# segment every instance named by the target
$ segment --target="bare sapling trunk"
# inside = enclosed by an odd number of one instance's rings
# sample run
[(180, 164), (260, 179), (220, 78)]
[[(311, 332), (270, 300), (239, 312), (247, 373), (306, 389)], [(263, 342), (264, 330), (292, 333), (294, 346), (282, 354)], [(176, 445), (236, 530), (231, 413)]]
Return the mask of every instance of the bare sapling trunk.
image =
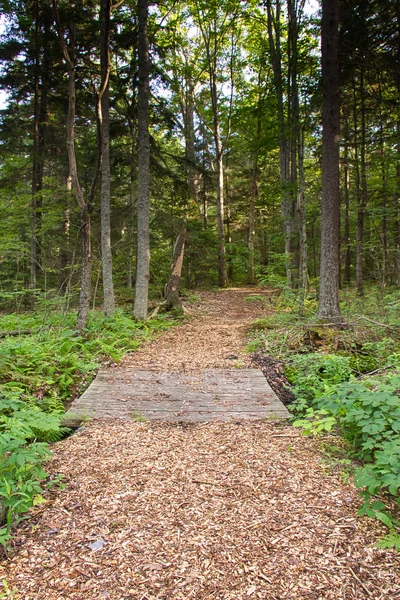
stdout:
[(363, 275), (364, 251), (364, 235), (365, 215), (368, 195), (366, 173), (366, 129), (365, 106), (364, 73), (364, 67), (362, 64), (361, 71), (360, 87), (361, 101), (361, 137), (360, 160), (360, 165), (361, 185), (358, 210), (357, 218), (356, 239), (356, 282), (357, 294), (361, 296), (364, 295), (364, 279)]
[[(393, 228), (394, 248), (394, 255), (393, 274), (392, 279), (394, 284), (399, 285), (400, 283), (400, 114), (397, 123), (397, 136), (396, 159), (396, 185), (395, 192), (393, 196), (393, 207), (395, 216)], [(400, 92), (400, 85), (399, 87), (399, 94)]]
[(339, 78), (338, 27), (338, 0), (322, 0), (322, 66), (323, 110), (322, 121), (323, 125), (322, 144), (322, 200), (321, 223), (321, 252), (318, 320), (338, 322), (341, 320), (339, 302), (339, 221), (340, 197), (339, 158), (340, 127)]
[[(33, 291), (37, 288), (37, 282), (38, 270), (41, 265), (41, 230), (43, 198), (44, 156), (45, 146), (45, 129), (48, 118), (48, 89), (49, 49), (45, 39), (42, 34), (42, 27), (44, 27), (44, 32), (48, 31), (48, 22), (41, 13), (38, 0), (35, 0), (34, 67), (34, 95), (33, 128), (32, 185), (31, 220), (31, 253), (30, 257), (31, 275), (31, 287)], [(31, 300), (31, 305), (33, 310), (35, 302), (34, 291)]]
[(213, 103), (214, 117), (214, 135), (216, 148), (217, 162), (217, 224), (219, 247), (218, 245), (219, 285), (224, 288), (228, 282), (226, 262), (225, 234), (224, 227), (224, 176), (223, 151), (220, 128), (220, 123), (217, 104), (217, 92), (215, 79), (214, 78), (212, 94), (214, 99)]
[(105, 316), (109, 316), (113, 314), (115, 310), (115, 302), (113, 280), (111, 240), (110, 205), (111, 198), (110, 179), (110, 134), (109, 129), (110, 125), (109, 106), (109, 83), (110, 63), (109, 46), (111, 7), (111, 0), (102, 0), (100, 13), (101, 31), (101, 141), (102, 150), (101, 191), (101, 239), (102, 261), (103, 292), (104, 298), (104, 312)]
[(297, 202), (299, 221), (299, 306), (300, 314), (304, 315), (304, 306), (307, 288), (308, 275), (307, 266), (307, 256), (308, 252), (307, 243), (307, 227), (306, 212), (305, 189), (304, 156), (304, 127), (300, 133), (300, 137), (298, 147), (299, 186), (298, 193), (298, 202)]
[(149, 100), (150, 96), (149, 81), (150, 67), (148, 29), (148, 0), (138, 0), (138, 51), (139, 73), (138, 106), (138, 189), (137, 212), (137, 238), (136, 277), (134, 311), (135, 319), (145, 320), (147, 316), (150, 267), (150, 241), (149, 226), (150, 204), (150, 148), (149, 125)]
[(381, 172), (381, 183), (382, 189), (381, 208), (382, 212), (381, 233), (380, 235), (382, 247), (382, 264), (381, 287), (384, 288), (386, 286), (388, 273), (388, 239), (387, 216), (388, 186), (388, 176), (385, 158), (384, 126), (384, 119), (382, 111), (382, 95), (381, 82), (379, 82), (379, 113), (380, 117), (379, 132), (380, 150)]
[[(258, 163), (259, 147), (261, 135), (261, 97), (258, 98), (257, 115), (257, 125), (256, 146), (253, 158), (253, 163), (251, 171), (251, 175), (252, 187), (250, 195), (248, 219), (248, 249), (249, 257), (248, 274), (247, 279), (249, 284), (254, 285), (256, 280), (255, 275), (255, 211), (259, 195), (258, 182), (258, 176), (259, 172)], [(261, 73), (260, 71), (258, 80), (259, 82), (259, 86), (261, 86)]]
[[(217, 222), (218, 244), (218, 277), (220, 286), (225, 287), (228, 282), (226, 259), (224, 216), (224, 151), (221, 132), (221, 126), (219, 104), (219, 97), (217, 85), (218, 49), (218, 32), (204, 27), (200, 21), (200, 27), (204, 43), (208, 66), (209, 85), (213, 118), (213, 134), (215, 146), (217, 183)], [(216, 29), (216, 17), (214, 17), (214, 26)], [(204, 203), (204, 211), (207, 206)]]
[[(68, 100), (67, 131), (67, 149), (69, 168), (68, 184), (74, 192), (77, 203), (80, 209), (81, 223), (80, 229), (82, 254), (81, 259), (81, 285), (78, 314), (76, 327), (79, 332), (86, 328), (90, 308), (92, 263), (91, 262), (91, 224), (90, 213), (101, 169), (101, 145), (98, 139), (98, 147), (96, 168), (87, 200), (85, 201), (78, 175), (77, 163), (75, 149), (75, 128), (76, 94), (75, 69), (76, 65), (74, 37), (74, 28), (70, 29), (70, 49), (68, 49), (64, 31), (61, 25), (57, 5), (57, 0), (52, 0), (57, 27), (59, 41), (67, 67), (68, 79)], [(98, 123), (98, 137), (101, 138), (99, 116), (101, 97), (99, 93), (96, 106), (96, 115)]]
[(258, 184), (257, 180), (258, 170), (258, 157), (256, 152), (254, 159), (251, 173), (252, 181), (252, 187), (249, 202), (248, 225), (248, 272), (247, 279), (249, 284), (252, 285), (255, 283), (255, 214), (255, 208), (258, 198)]
[(181, 309), (182, 305), (180, 299), (179, 292), (181, 277), (183, 264), (186, 235), (186, 224), (184, 224), (177, 237), (174, 246), (172, 259), (170, 269), (170, 273), (168, 281), (165, 287), (165, 291), (164, 295), (165, 299), (165, 306), (166, 310), (177, 309)]
[(38, 252), (37, 243), (37, 202), (38, 180), (38, 161), (39, 139), (39, 79), (40, 59), (39, 36), (39, 14), (38, 2), (36, 0), (35, 5), (35, 30), (34, 41), (35, 45), (34, 76), (33, 129), (32, 186), (31, 217), (31, 248), (30, 263), (31, 279), (30, 284), (33, 291), (31, 302), (31, 308), (34, 309), (35, 302), (34, 297), (34, 291), (37, 286), (37, 256)]
[(344, 234), (345, 252), (344, 282), (350, 285), (351, 275), (351, 251), (350, 228), (350, 196), (349, 192), (350, 186), (350, 177), (349, 166), (347, 156), (345, 160), (344, 171), (344, 186), (345, 208)]
[[(182, 115), (185, 126), (185, 148), (187, 179), (188, 186), (194, 202), (199, 208), (198, 181), (195, 163), (196, 159), (195, 146), (194, 111), (194, 89), (190, 73), (187, 82), (187, 87), (185, 97), (185, 101), (182, 108)], [(184, 222), (174, 244), (173, 253), (170, 268), (169, 278), (166, 284), (164, 294), (166, 311), (176, 309), (181, 310), (182, 306), (179, 293), (184, 258), (184, 254), (187, 228), (186, 222)]]
[(282, 63), (281, 34), (281, 1), (277, 0), (275, 6), (275, 14), (273, 10), (272, 0), (266, 0), (267, 10), (268, 32), (269, 48), (273, 70), (277, 101), (279, 136), (280, 162), (280, 180), (282, 197), (281, 200), (281, 212), (284, 241), (285, 265), (287, 285), (292, 287), (291, 251), (292, 247), (293, 211), (293, 202), (290, 183), (290, 147), (287, 128), (285, 118), (283, 88)]
[(196, 166), (195, 137), (194, 112), (194, 87), (191, 79), (191, 75), (188, 76), (186, 99), (185, 114), (183, 115), (185, 124), (185, 150), (187, 165), (187, 177), (189, 189), (194, 202), (199, 208), (199, 213), (201, 217), (198, 189), (198, 185), (199, 185)]

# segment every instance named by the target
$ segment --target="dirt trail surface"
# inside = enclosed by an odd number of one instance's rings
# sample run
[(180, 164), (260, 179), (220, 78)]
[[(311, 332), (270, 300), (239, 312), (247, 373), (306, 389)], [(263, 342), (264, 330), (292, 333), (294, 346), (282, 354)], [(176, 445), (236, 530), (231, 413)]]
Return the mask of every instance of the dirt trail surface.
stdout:
[[(264, 422), (248, 423), (181, 425), (108, 421), (90, 423), (75, 435), (54, 446), (54, 457), (47, 468), (52, 474), (64, 473), (66, 489), (46, 493), (47, 503), (36, 507), (28, 520), (20, 524), (10, 556), (0, 564), (0, 581), (5, 578), (19, 600), (130, 600), (248, 600), (321, 599), (344, 600), (369, 598), (389, 600), (400, 598), (400, 555), (373, 546), (381, 532), (373, 522), (357, 518), (360, 497), (352, 484), (344, 482), (339, 473), (322, 462), (318, 444), (288, 426)], [(175, 329), (141, 351), (141, 360), (155, 360), (156, 347), (164, 350), (163, 366), (184, 361), (189, 348), (181, 349), (182, 330), (204, 326), (191, 342), (191, 365), (227, 367), (224, 357), (233, 353), (243, 360), (244, 331), (255, 305), (242, 299), (224, 302), (221, 295), (210, 304), (216, 312), (210, 319), (204, 302), (204, 317)], [(218, 331), (221, 312), (229, 335), (214, 345), (212, 331)], [(238, 308), (238, 321), (227, 315), (229, 306)]]
[(258, 298), (265, 298), (264, 302), (268, 304), (269, 292), (251, 288), (233, 289), (220, 292), (204, 292), (200, 295), (201, 301), (185, 305), (185, 314), (193, 318), (178, 328), (174, 328), (136, 352), (130, 354), (122, 361), (121, 366), (156, 370), (189, 371), (211, 368), (233, 368), (250, 365), (249, 355), (244, 352), (246, 341), (246, 333), (252, 320), (262, 313), (262, 303)]

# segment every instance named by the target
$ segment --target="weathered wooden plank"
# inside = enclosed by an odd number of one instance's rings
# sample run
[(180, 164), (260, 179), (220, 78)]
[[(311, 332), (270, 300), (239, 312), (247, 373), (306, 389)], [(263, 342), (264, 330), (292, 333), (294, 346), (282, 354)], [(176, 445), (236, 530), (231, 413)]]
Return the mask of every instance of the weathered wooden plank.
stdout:
[(185, 421), (194, 422), (214, 420), (257, 419), (276, 417), (288, 417), (289, 413), (271, 389), (261, 372), (256, 369), (231, 370), (209, 369), (196, 373), (145, 371), (133, 369), (101, 370), (86, 391), (71, 407), (65, 418), (76, 419), (83, 415), (99, 418), (136, 418), (141, 417), (151, 420)]

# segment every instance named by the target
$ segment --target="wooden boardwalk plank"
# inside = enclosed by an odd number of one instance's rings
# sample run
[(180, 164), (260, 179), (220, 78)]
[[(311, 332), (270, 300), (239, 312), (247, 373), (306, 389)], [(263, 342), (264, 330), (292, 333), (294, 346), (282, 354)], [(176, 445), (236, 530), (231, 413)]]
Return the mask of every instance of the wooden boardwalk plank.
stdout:
[(65, 423), (82, 420), (86, 417), (104, 419), (138, 419), (181, 422), (195, 422), (221, 420), (256, 420), (268, 418), (287, 418), (290, 414), (270, 387), (262, 373), (256, 369), (225, 370), (221, 369), (208, 369), (195, 373), (146, 371), (137, 369), (116, 369), (114, 370), (101, 370), (93, 382), (80, 398), (73, 403), (66, 415)]

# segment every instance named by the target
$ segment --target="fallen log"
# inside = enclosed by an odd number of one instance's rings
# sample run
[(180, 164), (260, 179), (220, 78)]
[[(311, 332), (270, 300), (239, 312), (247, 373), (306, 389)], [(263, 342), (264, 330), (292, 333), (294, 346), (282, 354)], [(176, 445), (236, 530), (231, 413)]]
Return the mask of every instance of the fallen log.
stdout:
[(13, 330), (5, 332), (0, 332), (0, 339), (9, 336), (25, 335), (29, 335), (37, 332), (35, 332), (31, 330)]

